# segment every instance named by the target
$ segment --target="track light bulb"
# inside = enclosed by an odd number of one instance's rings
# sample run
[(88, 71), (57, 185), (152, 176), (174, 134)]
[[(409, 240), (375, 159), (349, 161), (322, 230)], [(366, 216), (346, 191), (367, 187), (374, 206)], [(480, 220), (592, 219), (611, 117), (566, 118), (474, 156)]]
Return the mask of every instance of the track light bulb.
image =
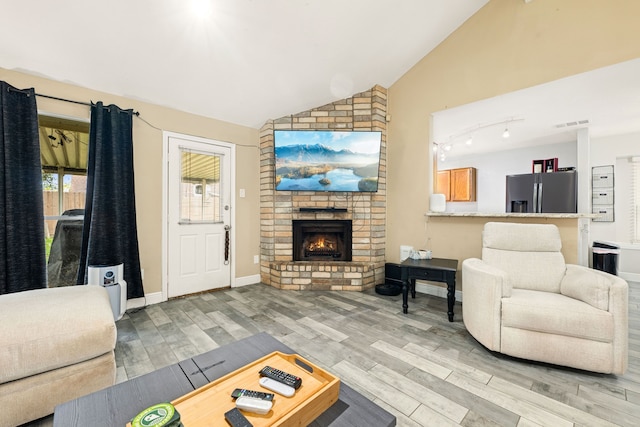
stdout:
[(510, 134), (508, 128), (505, 128), (505, 129), (502, 135), (503, 138), (509, 138)]
[(473, 137), (469, 137), (466, 141), (466, 145), (468, 145), (468, 146), (472, 145), (473, 141)]

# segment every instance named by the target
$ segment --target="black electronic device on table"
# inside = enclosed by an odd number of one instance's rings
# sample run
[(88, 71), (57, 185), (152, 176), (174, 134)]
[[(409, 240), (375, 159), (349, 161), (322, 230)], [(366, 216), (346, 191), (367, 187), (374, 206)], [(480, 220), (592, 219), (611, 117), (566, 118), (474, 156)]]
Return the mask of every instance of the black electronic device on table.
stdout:
[(233, 427), (253, 427), (253, 426), (246, 417), (242, 414), (238, 408), (233, 408), (224, 414), (225, 418), (229, 424)]
[(284, 384), (297, 389), (301, 386), (302, 380), (301, 378), (269, 366), (265, 366), (260, 372), (260, 376), (267, 377)]
[(264, 400), (271, 401), (275, 398), (273, 393), (266, 393), (258, 391), (236, 388), (231, 394), (232, 398), (236, 399), (242, 396), (256, 398)]

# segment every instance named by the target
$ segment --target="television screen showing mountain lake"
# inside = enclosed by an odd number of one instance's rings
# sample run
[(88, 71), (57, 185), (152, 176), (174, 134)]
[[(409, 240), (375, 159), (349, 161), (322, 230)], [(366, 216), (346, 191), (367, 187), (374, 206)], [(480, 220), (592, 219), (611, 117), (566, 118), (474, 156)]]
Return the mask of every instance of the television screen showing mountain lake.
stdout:
[(350, 191), (348, 192), (363, 191), (358, 188), (358, 182), (364, 178), (354, 174), (352, 169), (337, 168), (324, 174), (319, 174), (306, 178), (300, 178), (296, 179), (283, 177), (277, 186), (277, 190), (292, 191)]

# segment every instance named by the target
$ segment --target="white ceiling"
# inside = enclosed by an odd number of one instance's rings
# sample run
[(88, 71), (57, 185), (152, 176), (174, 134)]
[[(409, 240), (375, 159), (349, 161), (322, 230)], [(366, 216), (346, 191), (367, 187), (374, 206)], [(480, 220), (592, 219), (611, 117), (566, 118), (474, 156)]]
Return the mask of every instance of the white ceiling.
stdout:
[[(96, 1), (78, 0), (32, 1), (0, 0), (0, 67), (39, 75), (52, 79), (251, 127), (258, 128), (267, 120), (317, 107), (368, 89), (377, 84), (389, 87), (489, 0), (118, 0)], [(205, 6), (193, 14), (193, 6)]]
[[(541, 85), (439, 112), (433, 114), (433, 140), (442, 147), (451, 144), (452, 149), (444, 153), (449, 160), (488, 152), (522, 148), (528, 146), (576, 141), (577, 128), (588, 127), (590, 139), (614, 135), (640, 132), (640, 58)], [(501, 136), (507, 126), (511, 135), (506, 140)], [(471, 135), (473, 139), (471, 146), (465, 143)], [(575, 123), (588, 119), (588, 124)]]

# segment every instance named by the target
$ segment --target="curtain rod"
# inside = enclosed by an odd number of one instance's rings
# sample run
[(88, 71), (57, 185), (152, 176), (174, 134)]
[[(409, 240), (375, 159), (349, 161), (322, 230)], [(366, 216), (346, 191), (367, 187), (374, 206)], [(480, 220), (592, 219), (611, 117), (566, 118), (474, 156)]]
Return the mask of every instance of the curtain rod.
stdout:
[[(41, 97), (65, 102), (88, 106), (90, 107), (95, 104), (85, 102), (72, 100), (53, 96), (46, 95), (38, 93), (35, 93), (35, 95)], [(138, 116), (141, 114), (137, 111), (132, 111), (132, 115)]]
[(46, 95), (38, 93), (35, 93), (35, 95), (40, 97), (61, 101), (71, 103), (88, 106), (89, 106), (93, 105), (90, 103), (78, 101), (62, 98)]

